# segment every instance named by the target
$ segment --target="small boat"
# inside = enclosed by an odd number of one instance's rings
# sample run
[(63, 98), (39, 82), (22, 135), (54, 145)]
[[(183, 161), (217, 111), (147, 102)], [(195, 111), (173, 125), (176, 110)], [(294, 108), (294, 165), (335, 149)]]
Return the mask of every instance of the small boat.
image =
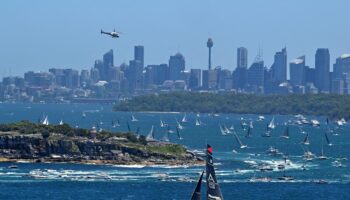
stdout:
[(201, 124), (199, 119), (197, 117), (195, 124), (196, 126), (200, 126)]
[(42, 122), (42, 125), (49, 125), (49, 122), (47, 114)]
[(185, 127), (181, 125), (176, 118), (175, 118), (177, 125), (176, 127), (180, 130), (183, 130), (184, 128)]
[(269, 150), (266, 150), (266, 153), (270, 155), (276, 156), (277, 155), (281, 155), (282, 153), (276, 148), (271, 146), (267, 149)]
[(259, 117), (258, 115), (258, 121), (264, 121), (265, 119), (265, 117), (260, 115)]
[(307, 161), (312, 161), (314, 157), (314, 154), (311, 154), (313, 153), (309, 151), (305, 151), (304, 155), (304, 159)]
[(310, 144), (309, 139), (309, 134), (307, 133), (303, 141), (304, 146), (305, 145), (309, 145)]
[(187, 118), (186, 113), (185, 113), (181, 121), (183, 123), (187, 123), (188, 122)]
[(64, 123), (62, 119), (61, 119), (59, 123), (59, 125), (63, 125)]
[(249, 125), (246, 136), (244, 137), (248, 137), (247, 138), (252, 136), (252, 129)]
[(168, 125), (162, 120), (160, 120), (160, 127), (166, 127)]
[(325, 133), (325, 138), (328, 145), (331, 146), (333, 145), (330, 141), (327, 135), (327, 133)]
[(176, 128), (176, 132), (179, 140), (182, 140), (183, 139), (180, 134), (180, 130), (177, 126)]
[(134, 115), (131, 115), (131, 122), (137, 122), (139, 120), (137, 119), (136, 119)]
[(247, 148), (247, 145), (244, 145), (241, 141), (238, 136), (234, 131), (233, 134), (236, 140), (240, 146), (241, 149)]
[(155, 141), (154, 135), (155, 129), (154, 131), (154, 127), (152, 124), (151, 129), (147, 136), (146, 137), (146, 141)]
[(283, 133), (284, 134), (280, 137), (287, 139), (289, 139), (289, 126), (287, 126)]
[(10, 165), (6, 168), (11, 169), (17, 169), (19, 167), (16, 165)]
[(279, 180), (286, 181), (290, 181), (295, 179), (291, 176), (283, 175), (282, 177), (278, 177)]
[(232, 124), (229, 129), (229, 130), (234, 131), (235, 129), (233, 124)]
[(84, 111), (82, 114), (82, 118), (86, 118), (86, 113)]
[(316, 127), (320, 126), (320, 122), (318, 120), (312, 119), (314, 120), (310, 120), (311, 125)]
[(268, 126), (270, 129), (275, 129), (276, 126), (274, 121), (274, 117), (273, 117)]

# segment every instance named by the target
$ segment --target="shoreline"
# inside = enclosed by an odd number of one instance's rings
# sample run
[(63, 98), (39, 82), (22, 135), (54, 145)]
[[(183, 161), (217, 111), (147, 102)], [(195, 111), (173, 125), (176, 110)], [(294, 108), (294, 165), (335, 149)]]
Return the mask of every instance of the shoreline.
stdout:
[(32, 163), (30, 164), (37, 163), (43, 163), (47, 164), (51, 163), (54, 164), (70, 164), (91, 165), (115, 165), (128, 167), (132, 166), (153, 167), (158, 166), (185, 167), (189, 167), (204, 166), (205, 162), (203, 161), (194, 161), (190, 162), (180, 161), (161, 161), (155, 162), (151, 161), (135, 162), (120, 162), (108, 160), (82, 160), (78, 161), (70, 160), (62, 160), (46, 158), (30, 159), (24, 159), (12, 158), (0, 157), (0, 163)]

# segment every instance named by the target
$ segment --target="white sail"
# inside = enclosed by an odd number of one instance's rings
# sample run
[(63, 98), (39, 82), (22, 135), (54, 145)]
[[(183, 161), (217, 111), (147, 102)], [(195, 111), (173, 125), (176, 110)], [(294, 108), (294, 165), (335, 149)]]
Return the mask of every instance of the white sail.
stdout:
[(133, 114), (131, 117), (131, 121), (134, 122), (138, 121), (138, 118), (137, 120)]
[(221, 125), (219, 124), (220, 131), (222, 135), (227, 135), (227, 134)]
[(42, 122), (43, 125), (49, 125), (49, 123), (48, 116), (45, 116), (44, 120)]
[(274, 117), (273, 117), (268, 126), (270, 129), (274, 129), (276, 127), (274, 121)]
[(186, 113), (185, 113), (181, 121), (181, 122), (185, 123), (189, 121), (187, 121)]
[(146, 138), (147, 141), (151, 141), (154, 140), (154, 127), (153, 124), (149, 133)]
[(59, 125), (63, 125), (65, 123), (61, 120), (60, 119)]
[(184, 126), (183, 126), (179, 123), (177, 119), (176, 118), (177, 128), (180, 130), (184, 129)]
[(239, 144), (241, 149), (248, 147), (246, 146), (248, 145), (244, 145), (241, 141), (238, 136), (234, 131), (233, 133), (234, 135), (236, 140)]
[(196, 126), (200, 126), (201, 125), (199, 120), (197, 118), (195, 124)]

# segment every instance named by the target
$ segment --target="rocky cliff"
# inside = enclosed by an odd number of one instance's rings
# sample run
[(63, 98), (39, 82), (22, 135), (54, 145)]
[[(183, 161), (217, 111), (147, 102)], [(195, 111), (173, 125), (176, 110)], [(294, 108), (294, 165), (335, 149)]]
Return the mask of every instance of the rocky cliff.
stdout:
[(195, 155), (187, 151), (182, 146), (174, 144), (158, 142), (154, 142), (145, 144), (134, 142), (122, 137), (111, 137), (103, 139), (93, 139), (86, 137), (73, 136), (69, 137), (65, 135), (57, 133), (43, 134), (39, 133), (33, 134), (23, 134), (11, 131), (12, 132), (0, 132), (0, 157), (12, 160), (17, 160), (24, 159), (39, 162), (47, 161), (64, 162), (100, 163), (125, 164), (133, 164), (137, 163), (150, 164), (194, 164), (200, 161)]

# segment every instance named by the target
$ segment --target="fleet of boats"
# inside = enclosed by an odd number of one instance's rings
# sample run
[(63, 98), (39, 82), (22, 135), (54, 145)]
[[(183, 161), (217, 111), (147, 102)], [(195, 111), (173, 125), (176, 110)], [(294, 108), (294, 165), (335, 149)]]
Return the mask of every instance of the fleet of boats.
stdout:
[[(287, 172), (292, 162), (288, 155), (288, 141), (298, 134), (303, 138), (299, 143), (303, 151), (300, 162), (304, 163), (299, 168), (302, 170), (307, 170), (308, 163), (319, 162), (330, 159), (335, 161), (329, 161), (333, 167), (340, 168), (345, 167), (344, 163), (344, 159), (328, 157), (328, 151), (333, 145), (330, 136), (337, 135), (342, 126), (345, 126), (347, 122), (343, 119), (338, 120), (331, 124), (328, 119), (323, 125), (316, 119), (309, 119), (301, 115), (297, 115), (293, 118), (282, 122), (274, 117), (270, 118), (268, 122), (264, 116), (259, 116), (254, 119), (248, 119), (240, 118), (240, 124), (236, 124), (225, 121), (219, 122), (217, 131), (220, 135), (231, 140), (237, 148), (233, 148), (233, 152), (243, 151), (247, 148), (253, 148), (248, 141), (253, 137), (274, 138), (280, 142), (286, 144), (282, 150), (273, 145), (269, 146), (264, 153), (272, 158), (272, 163), (254, 164), (250, 165), (255, 171), (254, 176), (249, 179), (249, 182), (270, 182), (275, 180), (280, 181), (293, 181), (295, 178)], [(176, 136), (179, 140), (183, 140), (181, 131), (186, 130), (187, 126), (197, 127), (207, 125), (202, 121), (203, 115), (197, 114), (194, 117), (185, 113), (180, 121), (176, 118), (169, 120), (160, 119), (159, 124), (151, 125), (151, 129), (146, 136), (146, 140), (150, 142), (159, 140), (165, 142), (170, 142), (170, 135)], [(207, 184), (207, 199), (223, 199), (215, 174), (215, 170), (212, 158), (212, 148), (208, 146), (206, 154), (207, 158), (206, 163), (206, 170), (201, 173), (191, 199), (200, 199), (200, 189), (205, 174), (205, 181)], [(29, 174), (29, 177), (40, 179), (48, 176), (49, 171), (34, 171)], [(308, 126), (317, 129), (320, 133), (317, 138), (321, 138), (321, 143), (317, 140), (309, 133)], [(139, 121), (132, 113), (126, 122), (128, 131), (132, 131), (129, 122), (135, 123)], [(102, 179), (109, 180), (108, 175), (100, 174), (89, 178), (94, 179)], [(266, 175), (272, 171), (276, 171), (281, 173), (279, 177), (272, 178)], [(117, 120), (112, 120), (111, 127), (116, 128), (121, 126), (119, 119)], [(44, 125), (49, 125), (48, 115), (45, 115), (40, 123)], [(310, 143), (315, 144), (319, 143), (319, 150), (310, 149)], [(167, 175), (159, 175), (159, 180), (165, 181), (170, 179)], [(323, 179), (313, 181), (319, 184), (324, 184), (328, 182)], [(209, 114), (208, 117), (217, 117), (220, 115), (214, 114)], [(138, 127), (135, 132), (139, 134), (140, 128)], [(241, 169), (236, 169), (235, 172), (240, 173)], [(281, 162), (274, 162), (280, 157)], [(87, 116), (83, 111), (83, 119)], [(185, 179), (181, 180), (176, 181), (192, 181)], [(63, 125), (63, 119), (58, 124)], [(195, 154), (201, 155), (200, 151)], [(316, 154), (310, 151), (319, 152)], [(231, 127), (226, 125), (231, 123)]]

